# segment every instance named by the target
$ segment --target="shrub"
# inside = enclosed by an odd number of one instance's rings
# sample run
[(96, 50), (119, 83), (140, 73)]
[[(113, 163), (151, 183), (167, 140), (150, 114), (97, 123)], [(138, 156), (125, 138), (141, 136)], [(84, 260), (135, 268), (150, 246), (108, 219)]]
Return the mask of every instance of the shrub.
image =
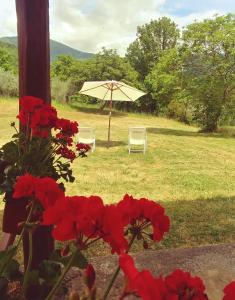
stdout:
[(52, 98), (58, 101), (63, 103), (68, 102), (68, 97), (72, 95), (73, 93), (73, 85), (70, 80), (63, 81), (61, 80), (57, 77), (53, 77), (51, 83), (51, 94)]
[(187, 124), (191, 123), (192, 119), (192, 114), (190, 110), (189, 110), (187, 106), (184, 102), (180, 102), (177, 100), (172, 100), (167, 107), (166, 115), (168, 118), (172, 118), (178, 120)]
[(10, 97), (14, 97), (18, 96), (18, 76), (9, 71), (4, 71), (4, 70), (0, 68), (0, 95)]

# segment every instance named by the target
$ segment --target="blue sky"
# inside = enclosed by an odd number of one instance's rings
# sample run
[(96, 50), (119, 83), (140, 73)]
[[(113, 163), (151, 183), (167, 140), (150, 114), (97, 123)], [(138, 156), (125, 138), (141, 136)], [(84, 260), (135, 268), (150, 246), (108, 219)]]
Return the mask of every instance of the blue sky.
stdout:
[(212, 9), (217, 10), (223, 13), (231, 12), (235, 12), (235, 1), (233, 0), (206, 0), (202, 1), (190, 0), (166, 0), (163, 6), (163, 9), (173, 15), (182, 17), (185, 16), (189, 15), (193, 13), (204, 13)]
[[(168, 16), (177, 23), (180, 28), (196, 20), (201, 20), (212, 17), (217, 14), (235, 13), (235, 0), (206, 0), (202, 1), (190, 0), (94, 0), (50, 0), (50, 28), (51, 38), (83, 51), (95, 52), (99, 51), (101, 47), (116, 48), (120, 54), (124, 54), (127, 46), (135, 39), (137, 26), (142, 25), (163, 16)], [(0, 36), (7, 36), (16, 35), (16, 27), (15, 0), (6, 0), (0, 2)]]

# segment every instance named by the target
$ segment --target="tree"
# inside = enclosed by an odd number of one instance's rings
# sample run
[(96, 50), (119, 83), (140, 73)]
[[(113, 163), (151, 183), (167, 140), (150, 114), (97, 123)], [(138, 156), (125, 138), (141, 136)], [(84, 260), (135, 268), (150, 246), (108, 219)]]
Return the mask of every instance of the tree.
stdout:
[[(70, 56), (64, 55), (59, 56), (57, 60), (53, 62), (52, 67), (52, 77), (57, 78), (63, 81), (70, 81), (70, 85), (72, 85), (72, 89), (70, 86), (70, 96), (71, 93), (75, 94), (81, 89), (82, 85), (85, 81), (92, 81), (113, 80), (122, 81), (128, 84), (141, 88), (138, 79), (138, 74), (126, 59), (119, 56), (116, 50), (103, 48), (101, 52), (97, 54), (93, 57), (89, 59), (83, 60), (77, 60)], [(120, 104), (120, 108), (127, 105), (124, 103)], [(54, 80), (54, 82), (58, 82), (58, 80)], [(130, 106), (133, 104), (127, 104)]]
[(137, 73), (130, 64), (127, 60), (126, 58), (123, 58), (118, 55), (116, 50), (114, 49), (109, 49), (103, 48), (101, 52), (94, 56), (94, 61), (93, 59), (94, 67), (94, 76), (97, 78), (94, 80), (113, 80), (122, 81), (128, 84), (138, 84), (138, 75)]
[(137, 37), (135, 41), (128, 47), (126, 55), (131, 64), (139, 73), (142, 79), (147, 75), (153, 66), (160, 58), (163, 53), (167, 50), (175, 47), (179, 36), (179, 31), (175, 23), (168, 18), (164, 17), (157, 20), (152, 21), (148, 24), (141, 26), (137, 27)]
[(6, 46), (5, 46), (4, 42), (2, 45), (0, 42), (0, 68), (5, 71), (10, 71), (16, 73), (17, 66), (17, 62), (16, 51), (15, 52), (11, 49)]
[(150, 91), (153, 98), (157, 103), (158, 108), (160, 111), (164, 111), (169, 103), (174, 99), (175, 95), (181, 87), (182, 78), (181, 69), (181, 61), (176, 48), (168, 50), (164, 53), (158, 61), (153, 67), (149, 74), (145, 77), (145, 84), (149, 91)]
[(61, 80), (64, 81), (69, 79), (69, 78), (75, 74), (73, 74), (76, 68), (77, 60), (71, 56), (69, 55), (59, 55), (57, 59), (57, 60), (54, 61), (51, 66), (51, 71), (52, 77), (57, 77)]
[(229, 14), (225, 16), (216, 16), (212, 19), (207, 19), (202, 22), (196, 22), (187, 26), (183, 33), (183, 44), (182, 48), (184, 55), (184, 68), (187, 73), (188, 79), (188, 87), (193, 97), (196, 109), (195, 114), (196, 118), (202, 125), (203, 130), (208, 132), (216, 130), (221, 116), (224, 110), (231, 106), (235, 105), (235, 19), (235, 15)]

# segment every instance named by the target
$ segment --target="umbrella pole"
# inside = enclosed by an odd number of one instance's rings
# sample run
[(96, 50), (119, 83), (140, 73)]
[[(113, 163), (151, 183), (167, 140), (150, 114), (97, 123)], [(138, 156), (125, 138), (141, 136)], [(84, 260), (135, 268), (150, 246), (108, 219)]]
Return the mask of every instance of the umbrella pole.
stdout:
[(110, 145), (110, 128), (111, 122), (112, 108), (112, 100), (113, 88), (113, 84), (111, 84), (111, 97), (109, 105), (110, 110), (109, 113), (109, 119), (108, 134), (108, 149)]

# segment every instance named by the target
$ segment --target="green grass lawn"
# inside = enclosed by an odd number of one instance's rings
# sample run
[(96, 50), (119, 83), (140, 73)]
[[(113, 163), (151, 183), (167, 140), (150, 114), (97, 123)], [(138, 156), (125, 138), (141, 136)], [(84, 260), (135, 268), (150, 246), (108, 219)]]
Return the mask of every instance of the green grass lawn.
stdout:
[[(225, 130), (215, 134), (199, 134), (197, 128), (185, 125), (175, 121), (147, 115), (129, 114), (118, 112), (114, 112), (111, 125), (111, 147), (107, 149), (107, 137), (108, 117), (107, 110), (101, 113), (94, 107), (89, 106), (85, 107), (77, 105), (72, 107), (56, 104), (59, 112), (59, 116), (78, 121), (81, 126), (91, 126), (95, 128), (97, 147), (95, 153), (90, 153), (88, 158), (79, 159), (74, 162), (73, 168), (76, 179), (75, 183), (67, 185), (67, 195), (89, 195), (93, 194), (100, 195), (108, 204), (120, 200), (125, 193), (131, 194), (135, 197), (145, 197), (161, 202), (166, 208), (171, 220), (171, 231), (165, 239), (158, 247), (176, 247), (235, 241), (235, 140), (234, 135), (235, 129)], [(0, 145), (9, 140), (12, 132), (9, 124), (17, 113), (18, 105), (16, 100), (6, 100), (0, 99)], [(148, 148), (146, 155), (139, 153), (128, 154), (127, 146), (128, 136), (128, 126), (147, 126)]]

